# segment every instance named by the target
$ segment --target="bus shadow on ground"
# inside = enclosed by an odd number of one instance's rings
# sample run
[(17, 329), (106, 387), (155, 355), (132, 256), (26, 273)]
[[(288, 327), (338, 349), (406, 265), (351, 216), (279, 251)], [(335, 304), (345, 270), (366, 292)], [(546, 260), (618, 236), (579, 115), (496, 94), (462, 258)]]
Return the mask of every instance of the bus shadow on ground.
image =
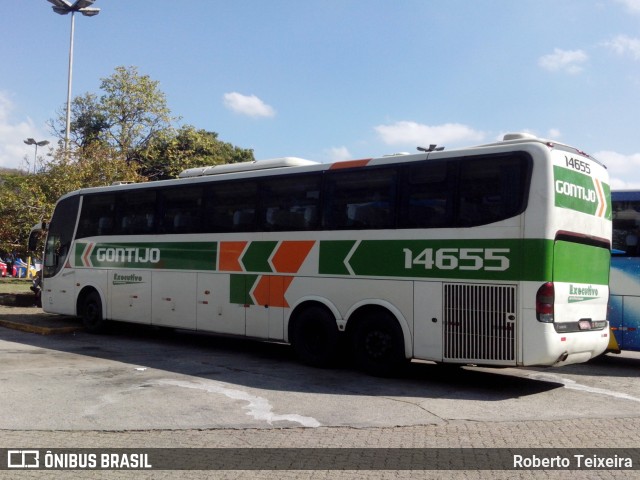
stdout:
[(114, 323), (109, 332), (103, 335), (94, 335), (83, 332), (44, 336), (21, 333), (18, 342), (79, 355), (127, 363), (139, 366), (240, 386), (277, 391), (339, 395), (393, 396), (467, 400), (499, 401), (542, 393), (564, 387), (559, 383), (525, 378), (509, 374), (509, 369), (481, 369), (414, 361), (392, 378), (371, 377), (354, 369), (353, 365), (347, 360), (340, 366), (331, 369), (313, 368), (300, 363), (289, 345), (263, 342), (240, 338), (225, 337), (202, 333), (132, 324)]

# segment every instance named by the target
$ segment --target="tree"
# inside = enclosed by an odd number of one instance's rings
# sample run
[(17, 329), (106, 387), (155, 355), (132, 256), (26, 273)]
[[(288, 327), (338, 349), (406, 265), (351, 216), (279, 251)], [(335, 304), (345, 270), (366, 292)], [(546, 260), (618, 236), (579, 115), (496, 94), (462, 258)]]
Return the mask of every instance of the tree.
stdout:
[(190, 168), (220, 164), (241, 162), (254, 160), (253, 151), (249, 149), (243, 149), (228, 143), (220, 141), (216, 132), (211, 132), (189, 125), (185, 125), (176, 130), (171, 129), (160, 132), (153, 137), (146, 147), (139, 152), (140, 173), (151, 180), (176, 178), (181, 171)]
[[(95, 94), (89, 93), (74, 98), (71, 105), (70, 142), (74, 145), (82, 148), (96, 142), (107, 144), (106, 132), (108, 127), (108, 122), (99, 104), (99, 100)], [(62, 140), (64, 137), (64, 130), (66, 127), (64, 110), (58, 111), (58, 122), (51, 121), (50, 126), (52, 133)]]
[[(172, 119), (165, 95), (158, 87), (159, 82), (151, 80), (148, 75), (140, 75), (136, 67), (127, 67), (119, 66), (111, 76), (101, 79), (100, 89), (104, 92), (99, 97), (95, 94), (87, 93), (73, 99), (71, 109), (70, 137), (76, 145), (83, 148), (94, 142), (108, 144), (124, 155), (127, 160), (134, 158), (137, 151), (145, 146), (153, 136), (170, 127)], [(62, 140), (66, 126), (65, 116), (61, 111), (56, 122), (51, 122), (52, 132)]]
[(0, 195), (2, 199), (0, 203), (0, 251), (25, 250), (31, 227), (42, 220), (48, 221), (52, 214), (56, 202), (60, 196), (71, 191), (87, 187), (108, 185), (117, 181), (145, 181), (137, 172), (136, 166), (126, 161), (124, 157), (107, 145), (94, 143), (67, 156), (63, 149), (59, 149), (38, 175), (27, 175), (15, 173), (2, 175), (0, 183)]
[[(109, 146), (125, 158), (127, 162), (137, 164), (141, 175), (151, 180), (174, 178), (185, 168), (253, 160), (253, 152), (219, 140), (217, 133), (199, 129), (189, 125), (173, 129), (171, 122), (178, 119), (172, 117), (166, 103), (166, 97), (158, 88), (159, 82), (151, 80), (147, 75), (140, 75), (136, 67), (125, 67), (119, 66), (111, 76), (101, 79), (101, 95), (87, 93), (73, 99), (71, 110), (71, 128), (70, 137), (74, 145), (82, 149), (97, 144)], [(53, 132), (60, 138), (64, 138), (65, 116), (60, 114), (56, 123), (51, 125)]]
[(43, 203), (43, 195), (38, 186), (30, 181), (34, 176), (11, 173), (2, 175), (0, 186), (0, 194), (2, 198), (0, 205), (0, 252), (24, 251), (29, 233), (32, 226), (39, 221), (45, 210)]
[(105, 93), (100, 97), (100, 106), (108, 125), (107, 130), (109, 142), (116, 145), (129, 159), (132, 152), (146, 145), (153, 136), (169, 127), (171, 122), (170, 110), (167, 106), (165, 94), (158, 89), (159, 82), (151, 80), (148, 75), (139, 75), (136, 67), (125, 68), (116, 66), (116, 70), (112, 76), (102, 79), (101, 88)]
[(115, 182), (142, 182), (146, 179), (138, 174), (136, 166), (126, 161), (123, 155), (107, 145), (94, 143), (67, 156), (62, 150), (57, 151), (55, 156), (44, 172), (34, 178), (46, 196), (46, 201), (53, 206), (59, 197), (66, 193), (77, 189), (109, 185)]

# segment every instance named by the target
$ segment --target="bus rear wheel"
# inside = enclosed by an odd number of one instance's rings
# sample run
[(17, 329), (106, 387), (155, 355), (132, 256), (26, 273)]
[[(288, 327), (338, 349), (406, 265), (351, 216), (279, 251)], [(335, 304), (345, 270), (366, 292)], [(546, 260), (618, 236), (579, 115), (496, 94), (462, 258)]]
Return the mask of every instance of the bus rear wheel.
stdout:
[(99, 293), (94, 290), (84, 297), (81, 307), (81, 316), (85, 330), (91, 333), (102, 333), (106, 331), (106, 322), (103, 318), (102, 313), (102, 304)]
[(296, 353), (302, 362), (315, 367), (332, 367), (336, 365), (339, 354), (339, 348), (340, 334), (337, 328), (335, 318), (326, 308), (314, 305), (303, 310), (296, 318), (291, 330), (291, 342)]
[(353, 333), (353, 345), (354, 359), (357, 367), (368, 374), (381, 377), (393, 376), (399, 373), (402, 367), (408, 363), (404, 353), (404, 339), (401, 327), (390, 314), (382, 312), (373, 312), (360, 320)]

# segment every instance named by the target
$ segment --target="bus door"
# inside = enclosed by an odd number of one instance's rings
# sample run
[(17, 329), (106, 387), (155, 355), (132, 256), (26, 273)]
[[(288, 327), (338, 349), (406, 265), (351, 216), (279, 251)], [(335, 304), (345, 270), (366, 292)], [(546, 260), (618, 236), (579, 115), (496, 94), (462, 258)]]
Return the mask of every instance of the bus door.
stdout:
[(51, 281), (47, 278), (43, 282), (42, 302), (44, 311), (53, 311), (60, 314), (72, 315), (76, 315), (75, 306), (75, 269), (71, 268), (65, 268), (55, 277), (55, 281)]
[(120, 270), (109, 270), (109, 278), (110, 318), (116, 320), (137, 323), (142, 323), (149, 324), (151, 316), (151, 272), (148, 270), (137, 270), (124, 269)]
[(233, 303), (231, 292), (231, 278), (236, 275), (203, 273), (198, 275), (197, 282), (196, 304), (197, 320), (197, 330), (238, 335), (245, 335), (245, 301)]
[(260, 275), (255, 281), (252, 288), (248, 292), (249, 296), (246, 311), (246, 335), (253, 337), (280, 340), (284, 339), (284, 309), (288, 306), (284, 297), (285, 287), (285, 282), (290, 281), (292, 277), (287, 277), (275, 275)]
[(153, 325), (178, 327), (176, 328), (196, 329), (196, 284), (197, 274), (188, 272), (154, 271), (152, 275), (152, 304), (151, 309)]
[(215, 332), (243, 335), (251, 337), (278, 340), (284, 339), (284, 311), (288, 306), (284, 297), (285, 286), (294, 277), (239, 273), (237, 274), (200, 274), (198, 280), (197, 307), (198, 329)]
[(443, 329), (442, 282), (414, 282), (414, 299), (415, 304), (414, 315), (414, 357), (436, 361), (441, 361), (443, 357)]
[(73, 260), (70, 256), (73, 242), (73, 235), (79, 204), (79, 199), (76, 195), (58, 202), (49, 228), (45, 246), (43, 265), (43, 284), (42, 301), (43, 311), (62, 314), (75, 315), (75, 280), (76, 270), (72, 264)]

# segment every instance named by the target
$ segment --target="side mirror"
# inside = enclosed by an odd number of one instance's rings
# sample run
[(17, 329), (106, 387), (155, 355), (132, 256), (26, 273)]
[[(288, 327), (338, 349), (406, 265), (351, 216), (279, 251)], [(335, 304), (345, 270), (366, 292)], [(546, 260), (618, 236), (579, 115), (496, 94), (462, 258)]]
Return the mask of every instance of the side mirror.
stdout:
[(32, 252), (36, 251), (38, 245), (38, 241), (42, 232), (46, 228), (46, 224), (44, 221), (33, 226), (30, 232), (28, 243), (28, 251)]
[(28, 249), (30, 252), (34, 252), (36, 250), (38, 242), (39, 236), (39, 232), (35, 231), (32, 231), (29, 236), (28, 243)]

